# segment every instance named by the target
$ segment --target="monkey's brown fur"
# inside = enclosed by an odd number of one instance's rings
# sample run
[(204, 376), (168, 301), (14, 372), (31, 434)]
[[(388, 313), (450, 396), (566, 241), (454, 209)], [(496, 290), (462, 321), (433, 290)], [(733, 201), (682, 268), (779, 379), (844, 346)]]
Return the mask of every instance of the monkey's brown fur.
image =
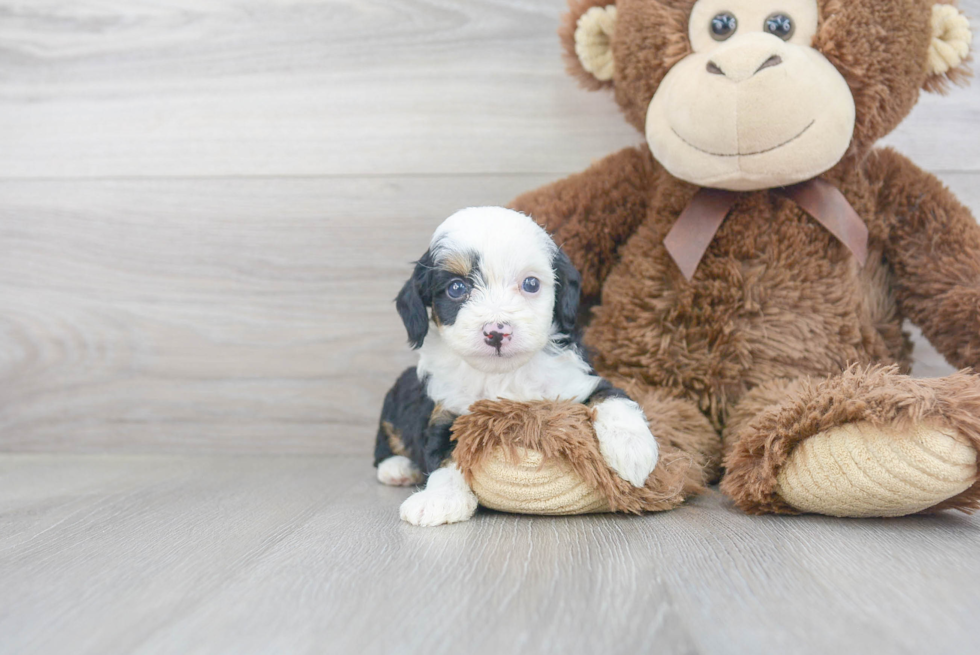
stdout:
[(538, 451), (546, 458), (561, 458), (569, 462), (572, 468), (590, 487), (599, 489), (606, 498), (612, 511), (632, 513), (668, 510), (680, 504), (686, 497), (704, 489), (701, 468), (690, 455), (667, 443), (662, 447), (660, 462), (643, 487), (637, 488), (618, 476), (604, 464), (591, 423), (593, 410), (585, 405), (550, 401), (524, 403), (508, 400), (484, 401), (473, 404), (471, 413), (457, 418), (453, 426), (453, 437), (457, 442), (453, 457), (468, 482), (495, 448), (500, 447), (515, 463), (519, 456), (518, 448)]
[[(824, 430), (847, 422), (868, 421), (876, 425), (909, 426), (913, 423), (932, 421), (954, 425), (975, 449), (980, 449), (980, 388), (973, 376), (961, 373), (946, 378), (917, 380), (900, 374), (895, 366), (855, 366), (836, 377), (818, 381), (804, 378), (786, 390), (786, 400), (779, 404), (754, 402), (747, 397), (742, 404), (748, 406), (747, 421), (738, 430), (738, 438), (726, 460), (728, 472), (721, 487), (745, 510), (754, 513), (773, 512), (798, 513), (780, 499), (774, 489), (775, 476), (796, 444)], [(933, 511), (946, 508), (970, 509), (980, 507), (980, 486), (975, 485), (963, 493), (929, 509)]]
[[(856, 128), (847, 156), (822, 177), (841, 190), (870, 230), (868, 263), (860, 268), (846, 247), (786, 197), (769, 190), (742, 193), (708, 249), (691, 282), (686, 281), (663, 246), (663, 239), (699, 188), (671, 176), (643, 146), (615, 153), (581, 173), (521, 196), (511, 203), (547, 228), (582, 273), (585, 299), (595, 305), (585, 335), (599, 373), (626, 389), (644, 408), (663, 449), (685, 451), (703, 468), (706, 479), (714, 477), (724, 449), (726, 474), (721, 488), (748, 512), (793, 512), (774, 490), (777, 473), (795, 444), (824, 429), (850, 421), (899, 422), (929, 418), (954, 428), (980, 450), (980, 382), (967, 373), (933, 381), (908, 378), (911, 345), (900, 324), (908, 317), (953, 365), (966, 368), (980, 364), (980, 229), (967, 209), (937, 180), (894, 151), (872, 147), (911, 111), (921, 89), (937, 90), (964, 72), (929, 77), (925, 69), (931, 2), (915, 0), (820, 0), (821, 24), (813, 43), (845, 77), (857, 106)], [(612, 88), (628, 121), (642, 131), (647, 105), (667, 70), (688, 52), (686, 18), (691, 0), (618, 1), (620, 16), (613, 48), (617, 68)], [(590, 6), (609, 4), (601, 0), (576, 0), (561, 31), (571, 71), (593, 87), (603, 86), (579, 67), (571, 40), (576, 19)], [(980, 507), (980, 487), (976, 486), (936, 507), (972, 510)], [(471, 421), (490, 421), (492, 416), (476, 413)]]

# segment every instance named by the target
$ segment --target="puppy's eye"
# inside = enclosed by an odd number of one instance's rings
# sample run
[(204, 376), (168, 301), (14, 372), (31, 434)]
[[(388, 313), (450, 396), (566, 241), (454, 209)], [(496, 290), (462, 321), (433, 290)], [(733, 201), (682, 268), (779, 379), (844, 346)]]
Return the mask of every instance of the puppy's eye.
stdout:
[(789, 40), (795, 31), (795, 26), (791, 18), (784, 14), (776, 13), (771, 15), (765, 20), (764, 27), (765, 31), (778, 37), (783, 40)]
[(462, 279), (456, 279), (451, 281), (446, 290), (446, 294), (450, 299), (457, 300), (464, 298), (468, 292), (468, 286)]
[(729, 12), (723, 12), (718, 14), (711, 19), (710, 30), (712, 38), (717, 41), (723, 41), (729, 38), (737, 29), (737, 21), (734, 15)]
[(530, 293), (536, 293), (540, 288), (540, 284), (538, 279), (532, 276), (525, 278), (522, 284), (522, 288), (525, 292)]

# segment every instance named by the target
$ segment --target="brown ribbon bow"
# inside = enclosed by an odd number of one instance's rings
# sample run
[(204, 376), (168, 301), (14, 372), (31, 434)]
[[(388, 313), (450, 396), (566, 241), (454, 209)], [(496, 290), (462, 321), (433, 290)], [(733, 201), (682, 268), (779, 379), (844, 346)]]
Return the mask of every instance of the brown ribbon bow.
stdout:
[[(664, 239), (664, 245), (687, 280), (691, 280), (709, 245), (738, 197), (738, 193), (717, 189), (702, 188), (695, 195)], [(862, 267), (867, 259), (868, 229), (842, 193), (833, 185), (821, 179), (812, 179), (805, 182), (777, 190), (792, 200), (822, 225), (851, 251)]]

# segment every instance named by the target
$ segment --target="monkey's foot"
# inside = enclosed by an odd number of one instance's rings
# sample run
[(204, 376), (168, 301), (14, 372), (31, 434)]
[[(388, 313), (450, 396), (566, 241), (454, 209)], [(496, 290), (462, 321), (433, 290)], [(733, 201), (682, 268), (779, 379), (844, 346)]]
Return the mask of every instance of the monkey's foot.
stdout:
[(793, 508), (799, 511), (845, 517), (873, 517), (900, 516), (923, 511), (965, 491), (977, 480), (977, 451), (953, 429), (922, 423), (903, 428), (888, 425), (876, 426), (865, 420), (841, 425), (821, 432), (798, 444), (780, 470), (776, 482), (776, 492)]

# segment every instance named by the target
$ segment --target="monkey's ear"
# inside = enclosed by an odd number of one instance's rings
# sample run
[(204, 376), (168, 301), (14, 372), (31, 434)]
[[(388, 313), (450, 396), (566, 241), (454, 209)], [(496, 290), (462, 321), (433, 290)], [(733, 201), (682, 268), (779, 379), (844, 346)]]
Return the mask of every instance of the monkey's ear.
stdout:
[(924, 84), (925, 90), (943, 93), (950, 82), (959, 83), (969, 76), (969, 71), (965, 65), (969, 58), (972, 36), (968, 19), (952, 4), (938, 3), (932, 6), (931, 21), (932, 38), (928, 53), (927, 68), (928, 75)]
[(615, 30), (617, 11), (614, 0), (569, 0), (569, 10), (563, 17), (559, 33), (565, 52), (564, 56), (568, 72), (579, 80), (580, 84), (588, 89), (593, 90), (611, 86), (615, 68), (612, 49), (612, 40)]
[(563, 251), (559, 250), (554, 257), (552, 265), (555, 273), (556, 284), (555, 301), (553, 321), (561, 334), (572, 335), (575, 331), (581, 291), (581, 276), (568, 257)]
[(408, 340), (413, 349), (417, 349), (421, 346), (428, 331), (429, 319), (426, 307), (431, 304), (431, 292), (429, 285), (431, 279), (432, 263), (431, 253), (427, 252), (416, 264), (413, 274), (403, 286), (396, 299), (396, 308), (405, 326), (408, 336)]

